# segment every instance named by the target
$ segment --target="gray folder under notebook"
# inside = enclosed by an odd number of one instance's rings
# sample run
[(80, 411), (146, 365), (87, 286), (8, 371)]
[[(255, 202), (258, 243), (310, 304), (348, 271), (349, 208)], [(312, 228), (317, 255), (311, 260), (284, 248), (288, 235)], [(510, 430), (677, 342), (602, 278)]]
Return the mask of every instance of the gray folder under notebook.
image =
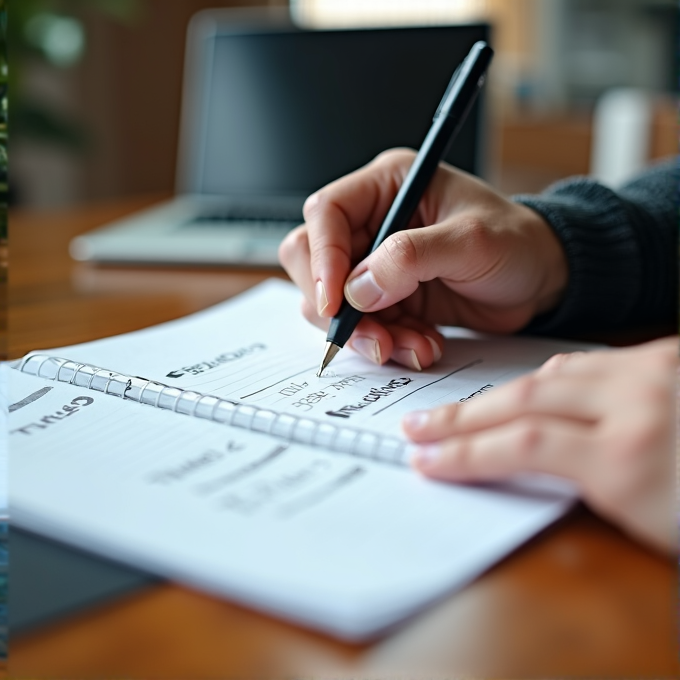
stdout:
[(158, 578), (136, 569), (96, 557), (81, 551), (16, 528), (10, 528), (10, 568), (8, 609), (10, 634), (21, 633), (64, 616), (75, 613), (85, 607), (104, 603), (158, 582)]

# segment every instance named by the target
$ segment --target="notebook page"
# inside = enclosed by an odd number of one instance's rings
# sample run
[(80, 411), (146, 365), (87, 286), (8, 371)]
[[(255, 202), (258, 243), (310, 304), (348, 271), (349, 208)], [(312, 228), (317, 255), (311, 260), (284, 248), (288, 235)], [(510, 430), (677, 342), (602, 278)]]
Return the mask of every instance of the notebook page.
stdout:
[(535, 492), (520, 488), (462, 487), (431, 482), (403, 470), (299, 445), (287, 445), (276, 438), (176, 414), (68, 384), (50, 382), (11, 370), (8, 438), (12, 479), (10, 502), (14, 520), (18, 525), (347, 638), (361, 638), (394, 623), (450, 589), (460, 587), (562, 513), (571, 499), (559, 490)]
[(299, 313), (300, 293), (292, 284), (271, 280), (234, 299), (200, 313), (172, 322), (129, 334), (51, 351), (54, 355), (196, 391), (272, 409), (279, 412), (400, 437), (400, 423), (403, 413), (444, 403), (480, 397), (488, 390), (536, 367), (555, 353), (584, 348), (574, 343), (538, 339), (507, 337), (470, 337), (469, 333), (450, 331), (442, 361), (420, 373), (391, 363), (379, 367), (347, 349), (341, 351), (322, 378), (315, 377), (325, 344), (325, 334), (307, 323)]

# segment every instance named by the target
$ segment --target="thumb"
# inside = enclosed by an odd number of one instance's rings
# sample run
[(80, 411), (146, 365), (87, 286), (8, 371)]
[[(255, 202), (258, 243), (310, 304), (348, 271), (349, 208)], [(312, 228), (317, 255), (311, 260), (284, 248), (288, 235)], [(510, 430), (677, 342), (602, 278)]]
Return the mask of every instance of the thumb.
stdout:
[(450, 227), (443, 224), (401, 231), (390, 236), (372, 253), (354, 268), (350, 274), (345, 285), (345, 295), (350, 304), (361, 311), (368, 312), (378, 311), (397, 303), (414, 293), (421, 282), (430, 281), (438, 277), (460, 279), (460, 258), (455, 257), (460, 236)]

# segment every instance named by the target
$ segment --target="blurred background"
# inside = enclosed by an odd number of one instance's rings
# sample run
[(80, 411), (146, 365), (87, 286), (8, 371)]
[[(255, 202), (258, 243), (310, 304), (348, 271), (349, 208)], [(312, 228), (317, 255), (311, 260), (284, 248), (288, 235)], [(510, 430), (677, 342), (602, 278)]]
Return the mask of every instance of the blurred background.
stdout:
[(302, 25), (313, 27), (420, 25), (486, 20), (492, 24), (497, 57), (493, 65), (487, 104), (488, 133), (486, 178), (506, 193), (539, 190), (558, 177), (596, 171), (611, 118), (630, 108), (636, 140), (632, 165), (677, 152), (677, 55), (678, 3), (674, 0), (360, 0), (227, 0), (23, 0), (14, 4), (9, 38), (12, 61), (10, 72), (11, 203), (24, 207), (49, 208), (135, 195), (170, 195), (174, 185), (186, 27), (191, 15), (202, 8), (264, 5), (289, 6), (293, 18)]

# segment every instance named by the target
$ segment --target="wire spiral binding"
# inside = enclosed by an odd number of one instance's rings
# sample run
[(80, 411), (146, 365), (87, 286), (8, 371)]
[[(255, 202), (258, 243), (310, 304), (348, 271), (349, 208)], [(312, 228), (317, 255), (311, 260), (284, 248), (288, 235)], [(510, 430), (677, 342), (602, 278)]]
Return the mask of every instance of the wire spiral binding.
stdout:
[(277, 413), (268, 409), (176, 387), (139, 377), (126, 376), (109, 370), (48, 355), (28, 354), (15, 369), (42, 378), (70, 384), (154, 407), (266, 434), (298, 443), (321, 447), (325, 449), (401, 466), (407, 465), (408, 446), (398, 438), (385, 437), (366, 431), (344, 427), (284, 413)]

